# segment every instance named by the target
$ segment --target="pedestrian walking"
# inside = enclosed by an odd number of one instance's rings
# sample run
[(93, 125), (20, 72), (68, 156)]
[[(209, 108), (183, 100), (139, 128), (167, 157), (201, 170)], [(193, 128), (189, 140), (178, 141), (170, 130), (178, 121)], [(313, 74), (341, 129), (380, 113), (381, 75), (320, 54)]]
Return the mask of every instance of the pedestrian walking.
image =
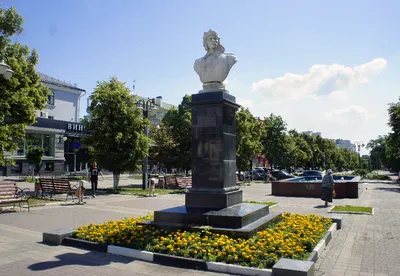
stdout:
[(321, 200), (325, 201), (325, 207), (329, 207), (328, 202), (332, 202), (333, 201), (334, 193), (335, 193), (334, 188), (334, 181), (331, 168), (327, 172), (327, 174), (323, 177), (322, 182), (322, 191)]
[(104, 177), (101, 171), (97, 166), (97, 164), (95, 161), (90, 169), (89, 168), (88, 175), (88, 179), (90, 179), (92, 191), (92, 197), (95, 198), (98, 184), (98, 179), (99, 173), (102, 177), (102, 180), (104, 180)]

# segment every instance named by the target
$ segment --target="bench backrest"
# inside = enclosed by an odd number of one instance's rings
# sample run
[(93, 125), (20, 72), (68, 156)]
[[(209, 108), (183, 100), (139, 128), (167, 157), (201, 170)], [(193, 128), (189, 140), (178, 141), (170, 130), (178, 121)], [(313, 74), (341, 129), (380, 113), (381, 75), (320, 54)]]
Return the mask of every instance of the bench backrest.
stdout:
[(40, 178), (40, 182), (41, 190), (44, 191), (50, 191), (54, 190), (54, 188), (53, 184), (52, 179), (48, 178)]
[(192, 184), (192, 178), (190, 177), (176, 177), (176, 182), (178, 187), (181, 188), (191, 188)]
[(54, 187), (55, 192), (60, 192), (69, 191), (71, 190), (71, 186), (69, 180), (67, 179), (52, 179)]
[(52, 192), (59, 193), (66, 192), (71, 190), (71, 186), (69, 180), (67, 179), (56, 179), (44, 178), (40, 178), (40, 180), (41, 190), (45, 192), (49, 191)]
[(165, 182), (168, 187), (168, 185), (175, 186), (177, 185), (176, 181), (176, 177), (174, 176), (165, 176)]
[(18, 188), (15, 182), (0, 182), (0, 200), (17, 198), (16, 197), (16, 193), (17, 195)]

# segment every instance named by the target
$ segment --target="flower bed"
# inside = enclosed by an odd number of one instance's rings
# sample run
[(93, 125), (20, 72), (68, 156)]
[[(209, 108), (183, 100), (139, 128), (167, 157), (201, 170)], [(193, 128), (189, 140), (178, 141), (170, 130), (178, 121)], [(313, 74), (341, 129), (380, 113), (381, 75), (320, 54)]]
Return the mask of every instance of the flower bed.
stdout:
[(72, 237), (107, 244), (117, 245), (154, 252), (218, 262), (261, 268), (271, 268), (281, 257), (302, 260), (306, 260), (310, 253), (332, 224), (332, 220), (314, 215), (303, 215), (284, 213), (281, 221), (256, 234), (250, 239), (235, 238), (224, 235), (209, 232), (205, 227), (203, 231), (181, 231), (171, 232), (149, 226), (136, 225), (138, 221), (151, 220), (152, 216), (148, 216), (137, 218), (126, 218), (122, 220), (108, 222), (101, 224), (92, 224), (79, 227), (74, 233)]

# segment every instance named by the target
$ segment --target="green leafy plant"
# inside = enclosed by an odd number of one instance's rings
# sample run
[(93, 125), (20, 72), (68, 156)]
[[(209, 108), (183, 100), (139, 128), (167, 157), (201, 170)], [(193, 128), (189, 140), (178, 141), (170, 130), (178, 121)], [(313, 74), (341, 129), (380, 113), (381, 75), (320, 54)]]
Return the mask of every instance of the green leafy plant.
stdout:
[(33, 146), (29, 148), (27, 153), (26, 155), (26, 159), (27, 159), (29, 163), (31, 163), (35, 165), (35, 170), (37, 174), (39, 171), (39, 166), (43, 158), (45, 150), (41, 147)]

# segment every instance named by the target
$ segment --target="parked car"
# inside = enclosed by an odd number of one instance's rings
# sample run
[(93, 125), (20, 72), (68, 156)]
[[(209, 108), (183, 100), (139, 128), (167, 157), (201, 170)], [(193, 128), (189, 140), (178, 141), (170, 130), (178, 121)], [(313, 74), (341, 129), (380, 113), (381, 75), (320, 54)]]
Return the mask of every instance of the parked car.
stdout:
[(265, 168), (254, 168), (252, 172), (252, 176), (253, 180), (264, 180), (266, 175), (268, 172), (269, 171)]
[(323, 172), (316, 170), (306, 170), (308, 171), (304, 171), (302, 174), (303, 177), (321, 177), (323, 176)]
[(295, 178), (295, 176), (290, 174), (285, 171), (281, 170), (272, 170), (270, 174), (275, 178), (278, 180), (293, 178)]

